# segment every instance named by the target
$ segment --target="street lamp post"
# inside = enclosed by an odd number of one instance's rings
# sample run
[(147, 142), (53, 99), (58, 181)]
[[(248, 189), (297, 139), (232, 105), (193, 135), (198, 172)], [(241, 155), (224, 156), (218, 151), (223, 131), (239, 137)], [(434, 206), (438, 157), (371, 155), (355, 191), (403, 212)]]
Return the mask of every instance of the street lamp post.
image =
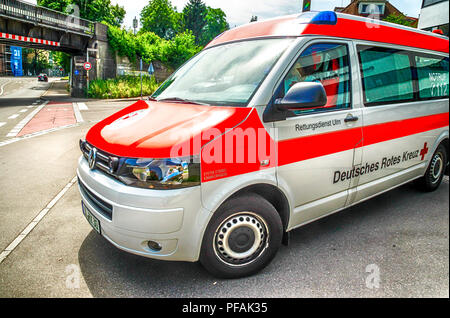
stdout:
[(134, 35), (136, 35), (136, 30), (138, 26), (138, 19), (136, 17), (133, 19), (133, 23)]

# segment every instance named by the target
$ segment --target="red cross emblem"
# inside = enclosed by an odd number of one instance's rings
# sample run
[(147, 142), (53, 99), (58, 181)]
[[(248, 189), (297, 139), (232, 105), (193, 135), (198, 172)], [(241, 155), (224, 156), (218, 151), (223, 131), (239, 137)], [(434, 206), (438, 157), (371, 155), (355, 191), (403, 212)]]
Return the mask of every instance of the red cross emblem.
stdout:
[(426, 142), (424, 143), (424, 147), (420, 152), (421, 157), (422, 155), (421, 160), (424, 160), (425, 155), (427, 154), (429, 149), (427, 148), (427, 144)]

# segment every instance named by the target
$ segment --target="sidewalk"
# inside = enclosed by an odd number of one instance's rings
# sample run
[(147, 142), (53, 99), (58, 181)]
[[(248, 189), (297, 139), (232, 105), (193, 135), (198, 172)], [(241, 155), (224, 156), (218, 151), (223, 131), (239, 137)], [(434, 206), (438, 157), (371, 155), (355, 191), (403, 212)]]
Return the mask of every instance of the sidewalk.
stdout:
[(50, 83), (50, 87), (41, 97), (41, 99), (49, 101), (53, 103), (59, 102), (64, 103), (69, 103), (81, 101), (86, 101), (89, 99), (83, 98), (74, 98), (70, 96), (70, 93), (67, 88), (69, 84), (67, 80), (56, 80)]
[(73, 103), (81, 100), (72, 98), (67, 90), (68, 81), (57, 80), (50, 83), (50, 87), (45, 93), (41, 95), (40, 99), (45, 101), (41, 106), (41, 108), (24, 126), (17, 135), (19, 137), (28, 135), (61, 127), (76, 124), (76, 119), (73, 107)]
[[(105, 99), (83, 98), (75, 98), (70, 96), (70, 92), (67, 90), (68, 82), (67, 80), (57, 80), (52, 82), (50, 87), (41, 97), (41, 99), (48, 100), (52, 102), (59, 102), (63, 103), (74, 102), (105, 101), (106, 102), (124, 102), (129, 101), (131, 102), (141, 100), (141, 97), (122, 98), (114, 99)], [(148, 96), (143, 96), (143, 100), (147, 100)]]

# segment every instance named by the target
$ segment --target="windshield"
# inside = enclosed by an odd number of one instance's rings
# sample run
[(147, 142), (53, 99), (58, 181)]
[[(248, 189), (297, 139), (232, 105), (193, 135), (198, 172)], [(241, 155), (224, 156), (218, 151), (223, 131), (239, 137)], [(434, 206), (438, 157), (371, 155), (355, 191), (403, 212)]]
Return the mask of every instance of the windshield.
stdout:
[(238, 42), (219, 46), (204, 50), (194, 57), (167, 79), (156, 91), (152, 96), (159, 101), (164, 100), (182, 101), (215, 105), (246, 106), (259, 86), (288, 45), (293, 41), (290, 37), (282, 39), (269, 39)]

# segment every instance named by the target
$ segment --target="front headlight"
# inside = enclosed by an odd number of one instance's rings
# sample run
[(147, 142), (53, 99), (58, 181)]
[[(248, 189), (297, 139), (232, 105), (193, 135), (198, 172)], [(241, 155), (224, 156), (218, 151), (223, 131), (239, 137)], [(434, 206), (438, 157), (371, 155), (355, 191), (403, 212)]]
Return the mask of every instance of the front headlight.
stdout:
[(140, 158), (138, 159), (126, 159), (117, 176), (121, 181), (130, 186), (154, 189), (174, 189), (195, 186), (200, 184), (200, 164), (191, 158), (157, 159), (148, 159)]

